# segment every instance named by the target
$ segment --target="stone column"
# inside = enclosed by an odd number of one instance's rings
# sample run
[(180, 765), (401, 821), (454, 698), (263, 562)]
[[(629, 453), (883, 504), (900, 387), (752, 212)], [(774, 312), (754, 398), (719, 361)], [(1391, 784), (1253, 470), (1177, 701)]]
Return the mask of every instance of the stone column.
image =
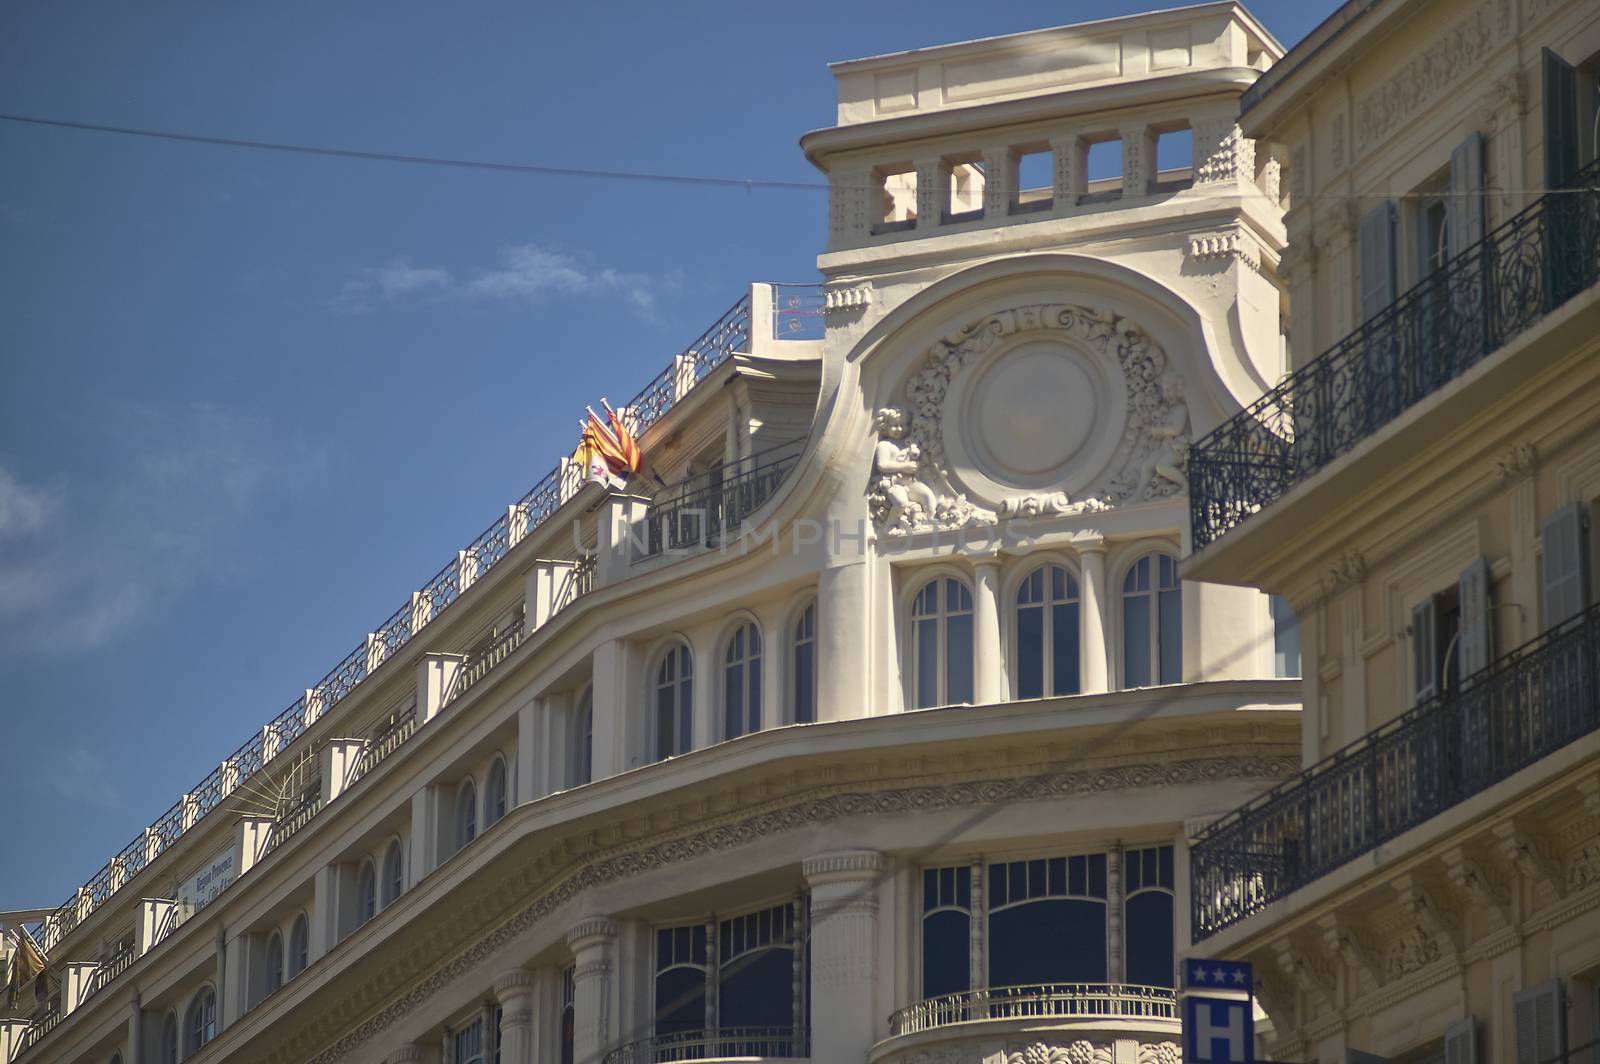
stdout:
[(1080, 135), (1074, 131), (1055, 136), (1050, 139), (1053, 167), (1052, 207), (1058, 208), (1074, 206), (1086, 192), (1087, 182), (1087, 169), (1086, 148)]
[(265, 946), (254, 934), (240, 933), (228, 940), (225, 944), (227, 973), (225, 989), (219, 987), (218, 999), (219, 1027), (229, 1025), (245, 1014), (252, 1005), (251, 970), (252, 954), (258, 954)]
[(811, 936), (812, 980), (812, 1059), (818, 1061), (862, 1060), (878, 1037), (880, 1013), (876, 996), (878, 930), (877, 921), (879, 880), (888, 864), (882, 854), (871, 851), (838, 851), (807, 858), (801, 866), (812, 893)]
[(819, 575), (816, 636), (817, 668), (817, 718), (819, 722), (868, 716), (872, 710), (867, 701), (869, 664), (868, 653), (868, 566), (864, 560), (855, 560), (846, 564), (823, 569)]
[(1018, 157), (1016, 152), (1006, 145), (993, 145), (986, 148), (983, 153), (985, 176), (983, 210), (986, 219), (1004, 218), (1008, 215), (1011, 204), (1016, 201), (1018, 192)]
[(574, 1055), (576, 1064), (599, 1064), (608, 1048), (611, 1037), (611, 1003), (614, 980), (611, 957), (615, 949), (617, 926), (604, 916), (594, 916), (581, 921), (568, 932), (567, 941), (575, 957), (574, 984)]
[(973, 594), (974, 654), (974, 704), (991, 704), (1007, 700), (1004, 663), (1001, 638), (999, 589), (1000, 571), (999, 561), (991, 556), (973, 560), (974, 580)]
[(1144, 196), (1149, 193), (1156, 174), (1154, 157), (1155, 139), (1149, 127), (1141, 124), (1124, 127), (1120, 130), (1123, 168), (1122, 193), (1124, 197)]
[(950, 180), (947, 169), (940, 158), (921, 159), (916, 162), (916, 187), (917, 209), (916, 228), (920, 230), (936, 227), (941, 223), (941, 214), (948, 204)]
[(1077, 544), (1082, 568), (1081, 601), (1082, 659), (1081, 681), (1084, 694), (1109, 691), (1110, 665), (1106, 632), (1107, 603), (1106, 572), (1106, 548), (1103, 538), (1097, 538)]
[(131, 996), (127, 1026), (127, 1045), (123, 1064), (142, 1064), (145, 1055), (143, 1041), (143, 1019), (142, 1000), (137, 988), (133, 988)]
[(407, 849), (408, 864), (407, 885), (412, 886), (419, 882), (436, 867), (439, 861), (439, 833), (437, 825), (440, 803), (437, 788), (424, 784), (412, 795), (411, 806), (410, 839)]
[(340, 865), (328, 864), (318, 868), (314, 876), (314, 891), (312, 909), (309, 924), (308, 965), (314, 963), (330, 950), (339, 940), (339, 907)]
[(641, 757), (648, 757), (648, 717), (643, 705), (644, 693), (629, 691), (628, 646), (623, 639), (614, 639), (598, 644), (592, 654), (593, 753), (592, 778), (597, 781), (641, 764)]
[(531, 699), (518, 708), (517, 719), (518, 727), (515, 765), (516, 771), (514, 794), (518, 804), (535, 800), (548, 794), (550, 790), (544, 769), (547, 759), (547, 752), (540, 741), (544, 723), (544, 706), (539, 700)]
[(520, 967), (504, 973), (495, 980), (494, 989), (497, 1000), (502, 1009), (499, 1061), (503, 1064), (535, 1064), (535, 1047), (538, 1043), (534, 992), (535, 984), (534, 974)]

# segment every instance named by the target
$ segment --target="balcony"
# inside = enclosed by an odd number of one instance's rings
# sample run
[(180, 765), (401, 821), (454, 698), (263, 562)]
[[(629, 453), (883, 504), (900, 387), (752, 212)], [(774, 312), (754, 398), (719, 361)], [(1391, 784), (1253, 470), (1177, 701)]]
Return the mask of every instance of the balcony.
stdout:
[(646, 517), (644, 537), (635, 543), (636, 561), (665, 554), (677, 554), (717, 548), (732, 538), (751, 515), (773, 498), (797, 462), (806, 441), (800, 438), (725, 464), (686, 480), (653, 502)]
[(1600, 729), (1600, 608), (1598, 604), (1469, 677), (1460, 687), (1434, 697), (1208, 827), (1191, 847), (1191, 903), (1193, 940), (1199, 943), (1582, 737)]
[(1198, 552), (1346, 454), (1406, 411), (1466, 372), (1600, 279), (1600, 165), (1599, 161), (1578, 172), (1570, 187), (1547, 193), (1403, 295), (1330, 350), (1304, 366), (1192, 447), (1188, 465), (1193, 549)]
[(664, 1064), (671, 1062), (763, 1061), (768, 1062), (809, 1060), (809, 1029), (802, 1027), (772, 1027), (768, 1028), (721, 1028), (665, 1034), (625, 1044), (605, 1054), (603, 1064)]
[(889, 1017), (890, 1037), (874, 1047), (870, 1058), (873, 1064), (897, 1064), (914, 1060), (935, 1046), (945, 1059), (976, 1062), (989, 1059), (1006, 1046), (1008, 1036), (1031, 1043), (1056, 1037), (1066, 1042), (1107, 1043), (1132, 1037), (1167, 1042), (1178, 1039), (1180, 1019), (1176, 992), (1167, 988), (1115, 983), (1111, 984), (1057, 984), (992, 987), (926, 999), (896, 1011)]

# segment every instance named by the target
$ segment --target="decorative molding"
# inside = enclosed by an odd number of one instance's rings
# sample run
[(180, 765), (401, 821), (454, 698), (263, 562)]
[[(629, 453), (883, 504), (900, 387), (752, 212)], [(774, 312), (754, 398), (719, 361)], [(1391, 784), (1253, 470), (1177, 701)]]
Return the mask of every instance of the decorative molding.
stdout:
[(1058, 330), (1119, 367), (1126, 392), (1127, 422), (1106, 474), (1085, 496), (1107, 506), (1175, 496), (1187, 490), (1186, 467), (1191, 434), (1183, 378), (1169, 367), (1166, 353), (1138, 325), (1111, 312), (1070, 304), (1020, 306), (978, 318), (932, 345), (904, 388), (906, 405), (881, 407), (874, 418), (878, 435), (868, 501), (876, 525), (891, 536), (995, 522), (996, 514), (974, 504), (953, 487), (943, 436), (944, 406), (951, 384), (966, 369), (1006, 337), (1031, 331)]
[(546, 879), (548, 885), (519, 911), (444, 963), (433, 961), (426, 943), (418, 942), (419, 957), (427, 957), (428, 973), (319, 1051), (312, 1054), (302, 1042), (327, 1034), (326, 1026), (343, 1025), (353, 1006), (330, 1009), (323, 1024), (307, 1025), (304, 1037), (285, 1041), (266, 1059), (282, 1063), (334, 1064), (414, 1012), (435, 995), (495, 957), (501, 949), (567, 904), (595, 887), (733, 850), (756, 840), (846, 819), (1089, 796), (1138, 788), (1201, 785), (1236, 779), (1276, 782), (1293, 776), (1300, 768), (1298, 750), (1104, 766), (1070, 771), (880, 788), (825, 787), (753, 810), (739, 810), (716, 822), (699, 824), (647, 845), (619, 846), (596, 854), (558, 878)]
[(1102, 500), (1091, 496), (1074, 501), (1064, 491), (1040, 494), (1025, 494), (1003, 499), (998, 508), (998, 515), (1003, 518), (1026, 518), (1040, 516), (1063, 516), (1102, 511), (1110, 507)]
[(1414, 926), (1404, 930), (1393, 940), (1386, 953), (1384, 968), (1384, 983), (1399, 978), (1421, 969), (1438, 960), (1442, 954), (1437, 940), (1420, 926)]
[(1279, 970), (1301, 991), (1317, 999), (1328, 1008), (1332, 1008), (1336, 1001), (1336, 981), (1332, 972), (1308, 951), (1289, 939), (1281, 939), (1273, 943), (1273, 949)]
[(1537, 466), (1537, 448), (1532, 442), (1523, 442), (1509, 447), (1495, 458), (1496, 474), (1502, 480), (1509, 480), (1534, 473)]
[(1366, 577), (1367, 567), (1363, 554), (1355, 550), (1346, 550), (1325, 570), (1323, 581), (1325, 590), (1330, 593), (1344, 587), (1360, 583)]
[(829, 852), (802, 860), (802, 875), (810, 882), (826, 881), (830, 882), (863, 880), (875, 878), (886, 866), (886, 860), (880, 852), (864, 850)]
[(570, 929), (566, 937), (569, 946), (575, 950), (579, 948), (581, 944), (594, 939), (614, 939), (618, 933), (617, 925), (605, 916), (592, 916), (584, 919)]
[(831, 315), (863, 310), (872, 302), (872, 288), (865, 284), (846, 287), (827, 288), (824, 292), (824, 314)]
[(1330, 912), (1317, 920), (1329, 952), (1341, 958), (1348, 967), (1364, 976), (1372, 986), (1382, 986), (1386, 981), (1386, 968), (1381, 964), (1373, 946), (1372, 937), (1358, 919)]
[(1251, 179), (1255, 171), (1255, 142), (1244, 136), (1232, 117), (1197, 122), (1194, 127), (1193, 142), (1200, 157), (1194, 172), (1194, 183), (1198, 185)]
[(1534, 832), (1517, 817), (1494, 825), (1492, 830), (1498, 842), (1503, 859), (1516, 868), (1521, 874), (1539, 884), (1547, 886), (1559, 899), (1565, 896), (1567, 884), (1551, 848), (1546, 840)]
[(387, 1059), (393, 1064), (410, 1064), (421, 1061), (424, 1055), (421, 1047), (413, 1044), (408, 1044), (399, 1047), (391, 1053)]
[(1235, 258), (1253, 270), (1260, 270), (1260, 248), (1256, 241), (1236, 226), (1229, 229), (1190, 235), (1187, 244), (1187, 254), (1189, 258), (1198, 260)]
[(1441, 855), (1446, 868), (1448, 877), (1454, 886), (1468, 896), (1476, 907), (1498, 914), (1503, 925), (1511, 925), (1512, 917), (1509, 891), (1499, 879), (1494, 877), (1460, 847), (1455, 847)]
[(525, 969), (517, 968), (503, 973), (494, 980), (493, 988), (497, 996), (502, 997), (510, 995), (514, 992), (532, 988), (535, 984), (535, 978), (533, 974)]
[(1408, 874), (1399, 877), (1390, 884), (1399, 897), (1402, 910), (1424, 936), (1448, 947), (1453, 957), (1459, 957), (1463, 947), (1462, 921), (1458, 912), (1439, 903), (1434, 892), (1415, 875)]
[(1343, 111), (1337, 113), (1332, 117), (1329, 130), (1331, 171), (1336, 174), (1344, 170), (1347, 161), (1346, 152), (1346, 117)]
[(1109, 1044), (1092, 1042), (1086, 1039), (1077, 1039), (1070, 1042), (1057, 1042), (1035, 1041), (1020, 1047), (1008, 1047), (1003, 1064), (1112, 1064), (1114, 1057), (1114, 1047)]
[(1499, 43), (1509, 39), (1511, 27), (1511, 0), (1485, 0), (1466, 18), (1430, 44), (1378, 88), (1357, 101), (1355, 125), (1357, 148), (1364, 152), (1390, 136), (1397, 127), (1459, 81), (1480, 70), (1482, 61)]

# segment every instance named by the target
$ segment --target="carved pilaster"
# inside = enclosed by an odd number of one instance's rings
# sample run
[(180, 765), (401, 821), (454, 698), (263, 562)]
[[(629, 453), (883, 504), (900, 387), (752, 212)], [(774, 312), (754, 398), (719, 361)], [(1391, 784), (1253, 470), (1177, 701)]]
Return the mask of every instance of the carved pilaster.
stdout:
[(1451, 883), (1477, 907), (1497, 913), (1504, 925), (1512, 924), (1512, 915), (1509, 890), (1501, 879), (1492, 875), (1461, 847), (1455, 847), (1441, 855)]
[(802, 861), (802, 871), (811, 889), (812, 1008), (815, 1016), (828, 1017), (828, 1023), (814, 1026), (813, 1060), (845, 1060), (873, 1041), (877, 1018), (874, 1008), (874, 988), (877, 972), (877, 892), (887, 864), (883, 855), (870, 851), (841, 851), (813, 856)]
[(1566, 895), (1566, 882), (1549, 841), (1534, 831), (1531, 825), (1519, 817), (1495, 825), (1493, 830), (1503, 860), (1537, 885), (1546, 885), (1559, 899)]
[(1384, 968), (1374, 948), (1372, 936), (1358, 918), (1330, 912), (1316, 921), (1323, 934), (1325, 946), (1330, 954), (1341, 959), (1349, 969), (1365, 978), (1368, 985), (1375, 987), (1382, 986), (1385, 981)]
[(581, 921), (568, 932), (567, 941), (574, 955), (574, 1036), (575, 1058), (579, 1061), (598, 1061), (609, 1046), (611, 1037), (612, 959), (617, 932), (617, 926), (607, 917), (593, 916)]
[(1314, 954), (1288, 938), (1273, 943), (1273, 950), (1278, 968), (1289, 981), (1302, 993), (1316, 1000), (1326, 1009), (1335, 1008), (1337, 988), (1333, 972)]
[(1148, 193), (1155, 176), (1154, 139), (1149, 127), (1141, 124), (1120, 129), (1121, 138), (1123, 169), (1123, 196), (1142, 196)]
[(1390, 884), (1398, 895), (1401, 907), (1419, 931), (1442, 948), (1449, 949), (1452, 954), (1459, 956), (1463, 943), (1462, 923), (1459, 913), (1441, 902), (1437, 891), (1414, 875), (1409, 874), (1397, 878)]
[(1086, 190), (1086, 148), (1079, 134), (1069, 133), (1050, 139), (1053, 167), (1053, 205), (1060, 207), (1069, 207), (1075, 205)]
[(948, 203), (950, 179), (948, 170), (939, 158), (918, 160), (916, 167), (917, 227), (922, 228), (936, 226), (939, 222), (941, 212)]

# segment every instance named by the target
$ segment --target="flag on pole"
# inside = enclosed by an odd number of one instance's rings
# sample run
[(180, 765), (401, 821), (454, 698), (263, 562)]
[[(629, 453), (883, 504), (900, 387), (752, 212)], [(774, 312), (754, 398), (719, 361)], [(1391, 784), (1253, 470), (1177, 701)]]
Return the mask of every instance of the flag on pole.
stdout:
[(603, 397), (602, 404), (606, 412), (612, 434), (617, 442), (623, 462), (629, 474), (638, 473), (642, 463), (642, 453), (636, 440), (620, 416)]

